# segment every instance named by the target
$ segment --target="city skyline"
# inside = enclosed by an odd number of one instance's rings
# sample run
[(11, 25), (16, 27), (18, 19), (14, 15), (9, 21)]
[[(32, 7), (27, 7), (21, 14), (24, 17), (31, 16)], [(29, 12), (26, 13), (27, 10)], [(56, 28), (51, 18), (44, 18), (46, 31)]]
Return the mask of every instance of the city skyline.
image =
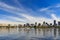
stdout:
[(36, 23), (31, 23), (19, 24), (0, 24), (0, 26), (4, 26), (2, 27), (6, 26), (10, 26), (8, 27), (13, 26), (23, 27), (21, 26), (26, 27), (35, 27), (33, 26), (40, 27), (60, 27), (60, 21), (56, 22), (56, 20), (54, 20), (53, 23), (50, 23), (43, 21), (41, 25), (40, 21), (39, 23), (35, 22)]
[(0, 0), (0, 40), (60, 40), (60, 0)]
[(50, 0), (0, 0), (0, 23), (4, 24), (2, 23), (7, 24), (20, 24), (29, 23), (33, 23), (37, 22), (40, 23), (38, 22), (43, 23), (41, 22), (45, 21), (49, 23), (53, 23), (54, 20), (58, 21), (56, 22), (60, 21), (60, 17), (59, 19), (60, 15), (59, 13), (60, 13), (59, 9), (60, 11), (60, 0), (52, 0), (54, 1)]

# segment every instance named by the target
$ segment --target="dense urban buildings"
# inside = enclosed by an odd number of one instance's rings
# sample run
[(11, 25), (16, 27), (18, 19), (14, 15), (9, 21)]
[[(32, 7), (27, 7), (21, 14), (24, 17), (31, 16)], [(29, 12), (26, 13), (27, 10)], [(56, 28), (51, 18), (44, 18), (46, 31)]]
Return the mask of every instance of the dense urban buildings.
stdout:
[(55, 27), (60, 26), (60, 22), (59, 20), (57, 24), (55, 19), (53, 22), (53, 25), (52, 23), (48, 24), (48, 23), (44, 21), (43, 24), (35, 22), (34, 24), (32, 23), (33, 24), (28, 23), (21, 25), (23, 24), (20, 24), (16, 25), (16, 24), (12, 26), (10, 25), (12, 24), (0, 24), (0, 27), (4, 26), (2, 27), (6, 26), (4, 27), (20, 27), (18, 28), (23, 27), (36, 27), (34, 28), (39, 27)]

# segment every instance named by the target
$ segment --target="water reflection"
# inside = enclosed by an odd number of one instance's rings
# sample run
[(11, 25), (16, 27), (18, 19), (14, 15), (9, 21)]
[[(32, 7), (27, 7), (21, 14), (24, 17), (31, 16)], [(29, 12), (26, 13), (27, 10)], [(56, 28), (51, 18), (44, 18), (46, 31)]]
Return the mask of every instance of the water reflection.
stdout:
[(1, 39), (6, 40), (60, 40), (60, 28), (20, 28), (16, 27), (18, 28), (0, 28), (0, 40), (3, 40)]

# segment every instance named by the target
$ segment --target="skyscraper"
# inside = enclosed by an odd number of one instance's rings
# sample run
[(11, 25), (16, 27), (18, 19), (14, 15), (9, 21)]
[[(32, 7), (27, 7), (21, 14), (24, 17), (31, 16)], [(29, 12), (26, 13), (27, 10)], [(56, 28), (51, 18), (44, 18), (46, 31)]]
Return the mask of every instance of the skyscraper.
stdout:
[(41, 26), (41, 23), (38, 23), (38, 27)]
[(42, 23), (45, 24), (45, 21)]
[(57, 26), (56, 21), (55, 19), (54, 22), (54, 26)]
[(50, 26), (52, 26), (52, 23), (50, 23)]
[(35, 26), (37, 26), (37, 22), (35, 22)]
[(60, 21), (58, 21), (58, 26), (60, 26)]
[(46, 24), (49, 24), (44, 21), (42, 25), (43, 26), (49, 26)]

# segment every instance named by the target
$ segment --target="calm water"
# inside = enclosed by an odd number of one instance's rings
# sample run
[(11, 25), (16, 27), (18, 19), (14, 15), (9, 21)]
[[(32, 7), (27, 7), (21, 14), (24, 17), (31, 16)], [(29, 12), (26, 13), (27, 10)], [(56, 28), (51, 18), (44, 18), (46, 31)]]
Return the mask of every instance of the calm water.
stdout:
[(60, 40), (60, 29), (56, 28), (46, 28), (44, 29), (40, 28), (36, 29), (32, 28), (0, 28), (0, 40)]

